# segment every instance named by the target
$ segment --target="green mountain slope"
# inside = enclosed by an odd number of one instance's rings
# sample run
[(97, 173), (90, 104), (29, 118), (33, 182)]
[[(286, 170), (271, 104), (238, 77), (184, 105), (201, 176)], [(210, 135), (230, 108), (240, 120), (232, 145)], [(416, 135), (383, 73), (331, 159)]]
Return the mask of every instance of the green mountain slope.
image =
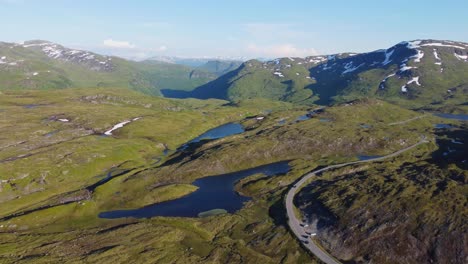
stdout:
[(91, 52), (71, 49), (46, 41), (28, 41), (23, 44), (7, 43), (0, 43), (0, 90), (17, 89), (58, 89), (74, 87), (116, 87), (127, 88), (158, 96), (160, 88), (183, 89), (190, 90), (215, 78), (217, 75), (207, 72), (193, 76), (193, 69), (186, 66), (164, 63), (136, 62), (116, 57), (102, 56)]
[(235, 100), (257, 97), (261, 97), (297, 103), (313, 103), (326, 104), (354, 99), (362, 97), (376, 97), (412, 107), (459, 105), (463, 104), (468, 99), (468, 44), (459, 42), (427, 40), (422, 41), (402, 42), (388, 49), (359, 54), (346, 53), (327, 56), (314, 56), (303, 58), (283, 58), (263, 63), (255, 60), (244, 63), (238, 70), (228, 73), (213, 81), (199, 87), (189, 93), (175, 93), (178, 97), (217, 98)]
[(235, 70), (242, 65), (242, 61), (235, 61), (215, 60), (210, 60), (203, 65), (198, 67), (197, 69), (202, 70), (213, 73), (219, 76), (220, 76), (229, 72)]

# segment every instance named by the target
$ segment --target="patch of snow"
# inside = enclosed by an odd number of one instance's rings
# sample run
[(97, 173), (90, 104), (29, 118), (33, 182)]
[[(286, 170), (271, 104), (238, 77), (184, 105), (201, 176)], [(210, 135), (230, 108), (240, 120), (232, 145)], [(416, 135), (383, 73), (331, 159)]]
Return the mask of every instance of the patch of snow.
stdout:
[(280, 72), (274, 72), (273, 74), (278, 76), (279, 77), (284, 77), (284, 75)]
[(306, 75), (306, 79), (311, 79), (311, 77), (307, 76)]
[(64, 122), (69, 122), (69, 119), (64, 119), (66, 118), (62, 119), (58, 119), (59, 121)]
[(343, 71), (342, 75), (353, 72), (364, 65), (366, 64), (364, 63), (363, 63), (358, 66), (353, 66), (353, 62), (350, 62), (348, 63), (344, 66), (345, 70), (346, 71)]
[[(41, 47), (42, 51), (50, 58), (63, 60), (66, 61), (77, 61), (81, 62), (86, 61), (84, 62), (98, 63), (104, 66), (108, 66), (107, 61), (110, 61), (112, 59), (105, 56), (103, 61), (98, 60), (95, 55), (85, 51), (70, 49), (65, 48), (53, 43), (45, 42), (47, 43), (41, 43), (21, 45), (26, 48), (31, 47)], [(99, 69), (99, 67), (95, 69)]]
[(37, 76), (39, 73), (38, 72), (34, 72), (33, 75), (33, 76)]
[(301, 74), (297, 73), (295, 74), (298, 76)]
[(411, 69), (415, 69), (418, 67), (414, 67), (408, 66), (406, 64), (402, 64), (404, 65), (401, 65), (400, 72), (403, 72)]
[(467, 60), (468, 58), (468, 56), (466, 55), (459, 55), (455, 53), (454, 54), (454, 55), (457, 59), (462, 60)]
[(288, 59), (294, 62), (295, 60), (293, 58), (289, 57), (288, 58)]
[(379, 86), (380, 89), (384, 89), (385, 88), (385, 84), (388, 79), (396, 75), (396, 73), (394, 73), (389, 75), (383, 79)]
[(393, 50), (389, 51), (387, 50), (385, 53), (385, 59), (383, 63), (381, 64), (384, 66), (390, 63), (391, 62), (390, 58), (393, 54), (395, 50), (394, 48)]
[(31, 44), (23, 45), (24, 48), (39, 46), (45, 46), (49, 44), (51, 43), (49, 43), (45, 42), (47, 43), (43, 43)]
[(435, 62), (434, 64), (441, 66), (442, 64), (442, 62)]
[(424, 52), (421, 50), (417, 50), (417, 54), (411, 57), (411, 58), (415, 58), (414, 61), (415, 62), (419, 62), (417, 63), (421, 62), (421, 60), (424, 56)]
[(461, 49), (465, 49), (465, 47), (453, 45), (449, 45), (441, 43), (430, 43), (426, 44), (422, 44), (421, 46), (430, 46), (445, 47), (451, 47)]
[(405, 84), (404, 86), (401, 87), (401, 92), (406, 93), (407, 92), (407, 88)]
[(465, 143), (458, 141), (457, 141), (454, 139), (452, 139), (451, 142), (455, 144), (459, 144), (463, 145)]
[(0, 59), (2, 60), (6, 60), (6, 56), (2, 56)]
[(310, 57), (309, 62), (310, 63), (318, 64), (319, 63), (323, 62), (327, 60), (328, 59), (322, 56), (318, 56), (316, 57)]
[(441, 60), (441, 59), (438, 54), (436, 49), (433, 49), (433, 53), (436, 60)]
[(396, 75), (396, 73), (392, 73), (394, 74), (391, 74), (384, 78), (385, 79), (381, 82), (385, 82), (390, 78)]
[(78, 53), (83, 52), (79, 50), (72, 50), (68, 52), (72, 55), (74, 55)]
[(113, 131), (117, 129), (121, 128), (127, 124), (140, 119), (140, 117), (136, 117), (138, 118), (134, 118), (130, 121), (124, 121), (113, 126), (113, 128), (105, 132), (104, 134), (108, 136), (111, 136)]
[(410, 49), (415, 49), (419, 48), (422, 41), (418, 40), (414, 41), (406, 42), (403, 42), (403, 44), (407, 44), (407, 47)]
[(414, 83), (415, 83), (419, 86), (421, 86), (420, 82), (419, 84), (419, 78), (421, 77), (414, 77), (406, 84), (408, 85)]

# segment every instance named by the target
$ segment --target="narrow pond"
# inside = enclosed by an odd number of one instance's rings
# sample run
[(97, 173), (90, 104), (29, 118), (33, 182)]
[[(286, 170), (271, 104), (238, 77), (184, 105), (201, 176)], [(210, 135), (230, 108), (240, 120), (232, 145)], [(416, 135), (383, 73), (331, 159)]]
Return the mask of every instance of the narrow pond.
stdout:
[(216, 176), (211, 176), (198, 179), (192, 183), (200, 189), (188, 195), (177, 199), (159, 203), (138, 209), (124, 210), (119, 210), (99, 213), (99, 217), (111, 219), (127, 217), (143, 218), (159, 216), (176, 217), (197, 217), (201, 213), (216, 209), (223, 209), (230, 213), (232, 213), (242, 208), (243, 204), (251, 198), (240, 195), (234, 189), (235, 183), (246, 177), (260, 173), (269, 176), (284, 174), (291, 170), (288, 161), (284, 161), (245, 170)]
[(441, 113), (437, 113), (433, 115), (447, 119), (451, 119), (463, 121), (468, 121), (468, 115), (462, 114), (451, 114)]
[(367, 160), (371, 160), (373, 159), (383, 157), (381, 156), (374, 156), (364, 155), (360, 155), (359, 154), (358, 159), (362, 161)]
[(225, 124), (209, 130), (193, 139), (179, 147), (177, 150), (180, 151), (186, 150), (188, 146), (193, 143), (197, 143), (203, 140), (207, 140), (218, 139), (233, 135), (238, 134), (245, 132), (244, 128), (241, 124), (237, 123), (229, 123)]
[(200, 142), (202, 140), (223, 138), (232, 135), (239, 134), (245, 132), (243, 126), (238, 123), (229, 123), (222, 125), (212, 129), (204, 133), (188, 142), (187, 144)]

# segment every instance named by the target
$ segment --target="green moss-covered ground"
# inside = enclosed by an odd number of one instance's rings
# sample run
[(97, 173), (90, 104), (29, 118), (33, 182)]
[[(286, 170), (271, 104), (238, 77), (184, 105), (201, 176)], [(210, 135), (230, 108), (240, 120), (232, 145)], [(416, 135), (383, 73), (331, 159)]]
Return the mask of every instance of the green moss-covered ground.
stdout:
[[(287, 230), (282, 198), (289, 186), (303, 174), (319, 166), (357, 159), (357, 155), (381, 155), (390, 153), (418, 142), (423, 134), (432, 142), (400, 157), (407, 160), (437, 150), (433, 125), (439, 119), (408, 110), (377, 100), (361, 100), (325, 109), (308, 120), (297, 122), (297, 118), (315, 108), (265, 100), (249, 100), (234, 104), (219, 100), (173, 100), (149, 97), (124, 90), (79, 89), (53, 92), (36, 91), (4, 92), (0, 98), (0, 133), (0, 203), (0, 262), (37, 263), (63, 262), (78, 263), (82, 262), (119, 263), (132, 262), (155, 263), (316, 263), (315, 259), (307, 253)], [(136, 208), (186, 195), (197, 188), (190, 184), (197, 178), (240, 170), (289, 159), (292, 170), (285, 175), (266, 177), (258, 173), (236, 183), (236, 191), (254, 198), (235, 214), (216, 214), (201, 218), (101, 219), (97, 217), (100, 212), (117, 209)], [(233, 121), (240, 122), (248, 129), (245, 133), (193, 145), (184, 151), (162, 155), (165, 149), (175, 150), (185, 142), (216, 126)], [(102, 136), (103, 132), (120, 122), (142, 117), (115, 131), (112, 136)], [(94, 185), (104, 179), (108, 181), (98, 186)], [(65, 123), (58, 119), (69, 119)]]

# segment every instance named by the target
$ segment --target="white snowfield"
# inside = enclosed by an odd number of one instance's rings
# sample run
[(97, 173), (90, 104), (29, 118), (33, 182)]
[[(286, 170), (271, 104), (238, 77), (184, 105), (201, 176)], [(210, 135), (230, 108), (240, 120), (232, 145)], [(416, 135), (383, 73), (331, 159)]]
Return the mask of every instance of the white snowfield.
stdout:
[(383, 67), (384, 66), (390, 63), (391, 61), (391, 59), (390, 59), (393, 54), (395, 50), (394, 49), (389, 52), (387, 49), (385, 53), (385, 58), (384, 62), (382, 62)]
[(43, 52), (49, 57), (55, 59), (70, 60), (75, 58), (79, 61), (90, 62), (94, 61), (95, 62), (106, 66), (112, 59), (106, 56), (103, 56), (104, 60), (100, 60), (93, 54), (89, 52), (80, 50), (68, 49), (56, 44), (48, 42), (43, 42), (45, 43), (25, 44), (20, 45), (25, 48), (36, 47), (40, 47)]
[(466, 48), (461, 46), (451, 45), (440, 43), (426, 43), (428, 44), (423, 44), (420, 46), (428, 46), (445, 47), (451, 47), (461, 49), (466, 49)]
[(415, 69), (418, 67), (407, 66), (406, 64), (402, 64), (400, 70), (400, 72), (403, 72), (411, 69)]
[(421, 60), (424, 56), (424, 52), (421, 50), (417, 50), (417, 54), (411, 57), (411, 58), (409, 59), (414, 58), (414, 62), (418, 62), (417, 63), (421, 62)]
[(468, 58), (468, 56), (466, 55), (461, 55), (454, 53), (454, 55), (457, 59), (462, 60), (467, 60)]
[(420, 82), (419, 84), (419, 78), (421, 77), (415, 77), (411, 79), (407, 84), (408, 85), (414, 83), (415, 83), (419, 86), (421, 86)]
[(285, 76), (280, 72), (275, 72), (272, 74), (279, 76), (277, 77), (281, 77), (281, 78)]
[(358, 66), (353, 66), (353, 62), (348, 62), (350, 63), (345, 64), (344, 69), (345, 67), (345, 71), (342, 72), (343, 75), (349, 73), (353, 72), (359, 68), (365, 65), (365, 63), (363, 63)]
[(115, 130), (123, 127), (127, 124), (138, 120), (142, 118), (140, 117), (136, 117), (138, 118), (134, 118), (131, 120), (124, 121), (113, 126), (113, 128), (103, 133), (106, 134), (104, 135), (111, 136), (113, 131), (115, 131)]
[(438, 54), (436, 49), (433, 49), (433, 53), (436, 60), (441, 60), (441, 59)]
[(421, 77), (414, 77), (406, 83), (406, 85), (403, 85), (401, 88), (401, 92), (405, 93), (408, 92), (408, 87), (406, 86), (411, 84), (414, 83), (419, 86), (421, 86), (420, 81), (419, 83), (419, 78)]

